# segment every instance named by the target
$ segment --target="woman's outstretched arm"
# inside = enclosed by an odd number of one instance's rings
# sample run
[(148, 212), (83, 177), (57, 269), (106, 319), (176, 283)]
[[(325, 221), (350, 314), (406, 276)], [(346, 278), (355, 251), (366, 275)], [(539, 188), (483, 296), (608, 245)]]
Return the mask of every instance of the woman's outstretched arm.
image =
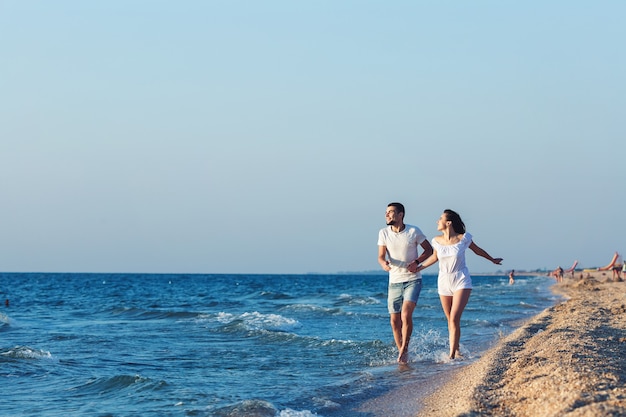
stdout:
[(473, 252), (482, 257), (489, 260), (495, 264), (501, 265), (501, 263), (503, 259), (501, 258), (494, 258), (490, 255), (483, 249), (481, 248), (472, 241), (472, 242), (469, 246), (469, 247)]

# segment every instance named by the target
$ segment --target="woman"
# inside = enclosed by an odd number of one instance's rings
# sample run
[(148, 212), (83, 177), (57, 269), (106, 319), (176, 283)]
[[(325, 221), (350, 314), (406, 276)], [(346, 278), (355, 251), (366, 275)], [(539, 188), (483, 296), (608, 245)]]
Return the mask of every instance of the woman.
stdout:
[(489, 260), (495, 264), (501, 265), (502, 258), (493, 258), (488, 253), (473, 242), (471, 234), (466, 232), (465, 226), (458, 213), (446, 208), (438, 221), (437, 228), (442, 234), (432, 239), (433, 254), (417, 267), (419, 272), (439, 261), (438, 290), (442, 306), (448, 322), (450, 349), (450, 359), (454, 359), (459, 353), (459, 344), (461, 331), (460, 326), (461, 316), (470, 296), (472, 285), (471, 277), (465, 262), (465, 251), (468, 247), (476, 254)]

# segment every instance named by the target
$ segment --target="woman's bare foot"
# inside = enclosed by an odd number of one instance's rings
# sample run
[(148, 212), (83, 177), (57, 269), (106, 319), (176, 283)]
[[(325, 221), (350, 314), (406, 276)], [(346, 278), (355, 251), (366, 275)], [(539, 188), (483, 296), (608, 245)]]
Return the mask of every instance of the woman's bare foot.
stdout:
[(408, 364), (408, 351), (404, 351), (402, 352), (401, 352), (398, 358), (398, 363), (401, 364)]
[(454, 359), (458, 358), (462, 358), (462, 356), (459, 350), (458, 349), (451, 353), (449, 357), (451, 360)]

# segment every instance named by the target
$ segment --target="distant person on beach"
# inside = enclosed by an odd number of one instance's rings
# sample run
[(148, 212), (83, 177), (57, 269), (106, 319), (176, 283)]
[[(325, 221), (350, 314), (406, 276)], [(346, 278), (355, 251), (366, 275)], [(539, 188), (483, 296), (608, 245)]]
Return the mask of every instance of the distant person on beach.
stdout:
[(472, 288), (472, 281), (465, 260), (465, 252), (468, 247), (476, 254), (487, 259), (495, 264), (500, 265), (503, 259), (491, 257), (488, 253), (473, 242), (471, 234), (466, 232), (466, 228), (459, 214), (452, 210), (446, 209), (437, 222), (437, 228), (442, 234), (431, 239), (434, 253), (418, 267), (418, 272), (439, 261), (438, 290), (442, 307), (448, 322), (450, 350), (449, 359), (455, 359), (459, 353), (460, 337), (461, 333), (460, 322), (462, 314), (469, 300)]
[(614, 282), (618, 282), (622, 280), (621, 276), (621, 272), (623, 268), (623, 261), (622, 257), (619, 253), (618, 256), (612, 268), (612, 277)]
[[(388, 310), (390, 314), (390, 321), (395, 343), (398, 349), (398, 363), (403, 364), (408, 363), (408, 348), (413, 329), (413, 321), (412, 317), (422, 286), (421, 274), (417, 270), (417, 265), (432, 254), (433, 250), (426, 237), (418, 227), (410, 225), (404, 223), (405, 209), (401, 203), (394, 202), (387, 206), (385, 217), (387, 226), (379, 231), (378, 242), (378, 261), (382, 269), (389, 272), (388, 295)], [(418, 254), (418, 246), (422, 247), (423, 251), (421, 255)]]
[(574, 278), (575, 274), (576, 267), (578, 264), (578, 260), (576, 260), (570, 268), (564, 271), (564, 274), (571, 273), (571, 278)]
[(600, 271), (608, 271), (613, 269), (618, 259), (621, 255), (617, 252), (615, 252), (611, 261), (609, 264), (603, 267), (598, 268), (597, 270)]
[(563, 280), (563, 268), (560, 266), (559, 266), (554, 270), (553, 274), (557, 283), (561, 283)]
[(515, 282), (515, 272), (516, 271), (512, 270), (511, 271), (509, 274), (509, 285), (513, 285)]

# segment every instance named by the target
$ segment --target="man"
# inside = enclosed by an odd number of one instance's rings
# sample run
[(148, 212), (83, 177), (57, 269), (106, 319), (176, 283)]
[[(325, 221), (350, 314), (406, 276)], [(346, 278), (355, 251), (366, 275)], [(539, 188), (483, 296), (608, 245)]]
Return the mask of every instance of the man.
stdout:
[[(413, 329), (413, 322), (412, 317), (422, 286), (421, 276), (417, 269), (418, 264), (429, 257), (433, 252), (432, 246), (418, 227), (404, 224), (405, 209), (401, 203), (395, 202), (388, 204), (385, 215), (387, 227), (380, 230), (378, 240), (378, 262), (384, 270), (389, 272), (388, 307), (394, 339), (399, 351), (398, 360), (400, 364), (408, 364), (408, 348)], [(418, 256), (418, 245), (423, 248), (422, 254)]]

